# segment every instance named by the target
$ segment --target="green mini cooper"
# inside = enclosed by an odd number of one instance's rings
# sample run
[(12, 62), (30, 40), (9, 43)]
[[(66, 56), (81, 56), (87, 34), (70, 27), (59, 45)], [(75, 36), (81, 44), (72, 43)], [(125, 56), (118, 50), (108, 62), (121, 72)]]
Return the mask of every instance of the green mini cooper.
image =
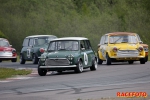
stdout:
[(23, 40), (22, 48), (20, 54), (20, 64), (25, 64), (26, 61), (31, 61), (34, 63), (32, 64), (37, 64), (39, 59), (38, 57), (42, 56), (41, 55), (48, 46), (49, 42), (53, 39), (57, 38), (56, 36), (52, 35), (33, 35), (25, 37), (24, 42)]
[(78, 73), (80, 73), (84, 70), (82, 69), (90, 68), (92, 71), (97, 69), (97, 58), (90, 44), (90, 42), (87, 38), (81, 37), (63, 37), (65, 38), (61, 38), (53, 39), (50, 43), (47, 50), (42, 54), (39, 60), (38, 69), (38, 74), (41, 76), (45, 76), (48, 71), (56, 71), (60, 73), (63, 71), (69, 70), (73, 70)]

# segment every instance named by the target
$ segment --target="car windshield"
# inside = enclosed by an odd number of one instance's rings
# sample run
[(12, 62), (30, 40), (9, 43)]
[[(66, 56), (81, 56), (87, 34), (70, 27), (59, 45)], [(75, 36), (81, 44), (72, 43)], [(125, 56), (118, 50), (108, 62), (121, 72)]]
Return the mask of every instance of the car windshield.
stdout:
[(56, 41), (50, 42), (50, 44), (48, 50), (49, 51), (62, 51), (60, 50), (69, 51), (74, 51), (79, 50), (79, 45), (78, 41), (66, 40), (59, 40), (61, 41)]
[(43, 44), (48, 44), (50, 41), (51, 40), (54, 38), (46, 37), (38, 37), (40, 38), (35, 38), (34, 45), (36, 46), (45, 45)]
[(109, 43), (113, 43), (111, 44), (118, 43), (137, 43), (137, 39), (136, 36), (130, 35), (118, 35), (116, 36), (110, 36), (109, 39)]
[(9, 47), (10, 46), (8, 42), (9, 41), (4, 40), (0, 40), (0, 46), (3, 47)]

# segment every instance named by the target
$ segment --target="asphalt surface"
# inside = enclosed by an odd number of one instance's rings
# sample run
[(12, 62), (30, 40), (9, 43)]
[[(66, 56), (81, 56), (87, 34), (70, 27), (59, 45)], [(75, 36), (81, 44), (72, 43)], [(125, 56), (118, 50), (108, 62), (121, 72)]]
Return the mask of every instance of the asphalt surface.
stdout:
[(52, 72), (54, 73), (49, 73), (45, 76), (42, 77), (38, 75), (36, 70), (38, 65), (34, 65), (30, 62), (25, 63), (27, 64), (22, 65), (18, 63), (6, 62), (2, 62), (1, 64), (0, 62), (0, 67), (21, 68), (31, 68), (34, 70), (34, 74), (26, 76), (22, 77), (24, 78), (8, 79), (4, 81), (0, 81), (0, 100), (54, 100), (76, 100), (80, 99), (85, 100), (91, 99), (92, 100), (98, 100), (101, 98), (110, 98), (108, 97), (116, 98), (118, 92), (146, 92), (149, 97), (150, 91), (150, 61), (145, 64), (141, 64), (138, 62), (133, 63), (135, 64), (129, 64), (125, 62), (121, 63), (115, 63), (111, 65), (108, 66), (104, 64), (103, 65), (99, 65), (97, 70), (95, 71), (90, 71), (90, 69), (86, 69), (83, 73), (79, 74), (77, 74), (72, 71), (67, 71), (60, 74), (61, 73)]

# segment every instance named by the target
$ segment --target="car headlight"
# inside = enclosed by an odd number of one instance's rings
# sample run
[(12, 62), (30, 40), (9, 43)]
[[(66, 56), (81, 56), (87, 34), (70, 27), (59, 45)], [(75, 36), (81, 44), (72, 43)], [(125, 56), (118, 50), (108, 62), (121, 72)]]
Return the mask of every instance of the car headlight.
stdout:
[(112, 50), (113, 52), (117, 52), (118, 50), (118, 48), (117, 47), (113, 47)]
[(73, 55), (71, 54), (68, 56), (66, 57), (70, 60), (73, 60)]
[(45, 55), (41, 55), (43, 56), (39, 57), (41, 61), (45, 61), (46, 57)]
[(17, 52), (16, 51), (14, 48), (12, 51), (13, 54)]
[(143, 51), (143, 47), (140, 46), (138, 49), (139, 52)]

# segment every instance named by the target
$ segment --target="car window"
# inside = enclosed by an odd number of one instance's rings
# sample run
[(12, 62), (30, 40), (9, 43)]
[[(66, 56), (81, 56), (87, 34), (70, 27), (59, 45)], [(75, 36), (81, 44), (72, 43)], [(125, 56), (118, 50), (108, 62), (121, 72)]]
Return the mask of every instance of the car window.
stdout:
[(29, 46), (33, 46), (34, 44), (34, 40), (35, 39), (31, 38), (29, 40)]
[(34, 43), (35, 46), (40, 46), (46, 44), (48, 44), (50, 41), (51, 40), (53, 39), (46, 37), (37, 37), (39, 38), (35, 38)]
[(102, 36), (100, 42), (101, 45), (104, 44), (104, 36)]
[(108, 42), (108, 35), (105, 35), (104, 40), (104, 44), (107, 44)]
[(9, 47), (10, 46), (8, 41), (4, 40), (0, 40), (0, 46)]
[(23, 46), (28, 46), (29, 39), (27, 38), (25, 38), (23, 42)]
[(54, 51), (58, 50), (59, 51), (63, 50), (70, 51), (74, 51), (79, 50), (79, 45), (78, 41), (67, 40), (64, 40), (60, 41), (56, 41), (50, 42), (50, 44), (48, 50), (49, 51)]
[(86, 50), (91, 49), (90, 41), (89, 40), (85, 40), (85, 48)]
[(115, 36), (110, 36), (109, 39), (109, 43), (137, 43), (137, 41), (136, 36), (128, 35), (119, 35)]
[(83, 40), (81, 41), (80, 42), (80, 49), (85, 48), (85, 44)]

